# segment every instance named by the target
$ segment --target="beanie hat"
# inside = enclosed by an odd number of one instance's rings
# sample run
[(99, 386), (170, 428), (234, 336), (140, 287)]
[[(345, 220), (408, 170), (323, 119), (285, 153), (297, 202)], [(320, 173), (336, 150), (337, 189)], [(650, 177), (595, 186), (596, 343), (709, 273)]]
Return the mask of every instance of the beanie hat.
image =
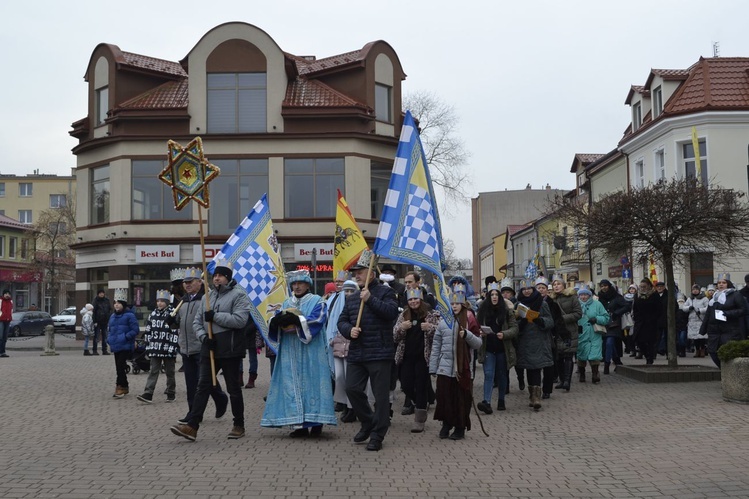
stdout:
[(578, 296), (580, 296), (584, 294), (587, 294), (588, 296), (592, 296), (592, 293), (590, 289), (583, 287), (577, 291)]
[(336, 291), (336, 284), (331, 282), (330, 282), (326, 284), (324, 288), (324, 294), (332, 293)]
[(217, 265), (214, 270), (214, 275), (220, 275), (224, 276), (229, 280), (231, 280), (233, 276), (233, 272), (232, 271), (229, 267), (223, 266), (219, 266)]
[(343, 285), (343, 290), (349, 290), (358, 291), (359, 289), (358, 285), (355, 281), (351, 280), (346, 280)]

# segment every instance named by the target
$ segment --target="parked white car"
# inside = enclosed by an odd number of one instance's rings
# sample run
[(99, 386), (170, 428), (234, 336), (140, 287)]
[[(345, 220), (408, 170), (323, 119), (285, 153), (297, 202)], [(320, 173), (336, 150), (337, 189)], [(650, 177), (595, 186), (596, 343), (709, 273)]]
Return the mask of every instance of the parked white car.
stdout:
[(75, 332), (76, 328), (76, 324), (77, 318), (75, 307), (68, 307), (62, 311), (57, 315), (53, 316), (52, 318), (55, 329), (63, 329), (67, 330), (71, 332)]

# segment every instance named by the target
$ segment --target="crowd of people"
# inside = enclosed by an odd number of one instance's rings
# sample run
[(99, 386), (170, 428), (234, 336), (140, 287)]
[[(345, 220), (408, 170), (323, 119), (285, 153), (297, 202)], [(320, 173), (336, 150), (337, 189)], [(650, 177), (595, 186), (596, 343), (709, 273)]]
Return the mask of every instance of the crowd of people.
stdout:
[[(466, 279), (458, 276), (448, 282), (452, 317), (443, 317), (436, 309), (436, 299), (422, 284), (418, 272), (408, 272), (400, 284), (392, 267), (369, 266), (368, 251), (349, 270), (339, 272), (322, 297), (313, 293), (313, 281), (306, 270), (286, 273), (289, 295), (267, 324), (267, 345), (252, 320), (247, 293), (236, 285), (230, 265), (219, 262), (212, 277), (213, 287), (206, 293), (199, 268), (175, 269), (172, 274), (173, 289), (157, 291), (156, 306), (147, 319), (143, 338), (151, 365), (144, 392), (137, 399), (152, 404), (160, 372), (166, 372), (166, 403), (175, 401), (175, 367), (177, 355), (181, 356), (187, 396), (188, 413), (169, 429), (173, 433), (194, 442), (210, 398), (220, 419), (231, 407), (234, 422), (227, 439), (244, 437), (243, 359), (251, 352), (247, 389), (255, 386), (259, 348), (264, 346), (271, 361), (270, 383), (260, 426), (290, 429), (290, 438), (319, 437), (325, 425), (360, 422), (352, 441), (366, 444), (367, 450), (380, 451), (390, 426), (398, 383), (405, 399), (401, 414), (413, 414), (412, 433), (422, 433), (428, 428), (429, 408), (434, 405), (432, 419), (440, 423), (440, 439), (461, 440), (471, 428), (471, 410), (488, 414), (505, 410), (511, 372), (515, 372), (521, 390), (528, 389), (528, 407), (537, 412), (555, 389), (570, 392), (575, 364), (579, 383), (587, 382), (588, 365), (592, 384), (598, 384), (629, 355), (648, 364), (666, 353), (668, 310), (673, 305), (676, 319), (678, 355), (710, 356), (719, 368), (717, 349), (726, 342), (745, 338), (749, 319), (749, 274), (745, 278), (747, 286), (738, 293), (728, 274), (719, 274), (715, 287), (692, 286), (689, 297), (668, 292), (664, 283), (643, 279), (623, 292), (607, 279), (600, 280), (597, 291), (586, 285), (572, 286), (560, 275), (521, 281), (517, 292), (510, 279), (487, 278), (482, 293), (476, 297)], [(116, 369), (115, 399), (129, 393), (126, 363), (132, 356), (140, 329), (134, 314), (128, 307), (127, 290), (117, 290), (106, 326), (96, 312), (110, 307), (103, 293), (81, 310), (85, 356), (92, 338), (94, 353), (101, 338), (102, 353), (112, 350)], [(484, 370), (480, 402), (474, 400), (473, 383), (480, 366)], [(226, 392), (215, 378), (217, 373), (223, 374)]]

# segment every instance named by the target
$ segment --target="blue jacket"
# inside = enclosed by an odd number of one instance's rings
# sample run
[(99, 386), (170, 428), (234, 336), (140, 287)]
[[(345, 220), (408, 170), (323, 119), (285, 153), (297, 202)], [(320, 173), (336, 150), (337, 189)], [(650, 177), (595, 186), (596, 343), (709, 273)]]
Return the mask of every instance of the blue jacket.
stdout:
[(114, 312), (110, 317), (109, 322), (109, 331), (107, 341), (113, 353), (123, 351), (133, 351), (135, 338), (139, 334), (140, 330), (138, 322), (134, 313), (130, 309), (126, 309), (121, 313)]
[(344, 338), (351, 340), (347, 362), (361, 362), (385, 360), (393, 360), (395, 355), (395, 345), (393, 339), (393, 326), (399, 314), (397, 298), (393, 289), (374, 279), (369, 285), (370, 297), (364, 305), (360, 326), (362, 331), (358, 338), (352, 340), (350, 335), (351, 329), (355, 327), (361, 301), (359, 291), (346, 297), (345, 304), (338, 320), (338, 330)]

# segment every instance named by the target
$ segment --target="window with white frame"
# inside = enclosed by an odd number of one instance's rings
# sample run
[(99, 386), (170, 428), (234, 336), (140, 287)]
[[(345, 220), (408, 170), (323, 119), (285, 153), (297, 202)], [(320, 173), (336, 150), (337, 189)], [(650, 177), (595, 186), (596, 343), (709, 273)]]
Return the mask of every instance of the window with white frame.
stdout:
[(62, 208), (66, 207), (67, 203), (67, 199), (65, 194), (50, 194), (50, 208)]
[(95, 90), (95, 126), (99, 126), (103, 124), (107, 118), (107, 114), (109, 109), (108, 88), (107, 86)]
[(16, 237), (9, 237), (8, 258), (16, 259), (16, 256), (18, 242), (18, 238)]
[(221, 203), (212, 203), (211, 208), (208, 212), (209, 220), (209, 234), (214, 235), (223, 235), (232, 233), (264, 193), (268, 192), (269, 178), (269, 166), (268, 159), (260, 158), (258, 159), (222, 159), (211, 161), (221, 169), (221, 175), (211, 182), (210, 186), (212, 199), (221, 199)]
[(209, 133), (246, 133), (263, 132), (267, 131), (266, 118), (266, 72), (254, 72), (252, 73), (207, 73), (207, 127)]
[(285, 202), (285, 218), (335, 218), (337, 201), (337, 190), (344, 192), (344, 158), (314, 158), (298, 159), (285, 159), (284, 170)]
[(375, 110), (376, 120), (388, 123), (393, 123), (392, 102), (392, 87), (377, 83), (375, 86)]
[(91, 170), (91, 186), (90, 224), (94, 225), (109, 222), (110, 179), (109, 176), (109, 165), (105, 165)]
[(633, 130), (637, 130), (642, 124), (642, 110), (641, 103), (639, 102), (632, 105), (632, 118)]
[(3, 236), (0, 236), (0, 258), (4, 258), (5, 256), (5, 242), (6, 238), (3, 234)]
[(659, 86), (654, 89), (652, 93), (653, 113), (653, 117), (657, 117), (662, 113), (663, 109), (663, 103), (662, 88), (663, 87)]
[(24, 224), (32, 224), (32, 210), (19, 210), (18, 213), (18, 221)]
[(696, 156), (700, 158), (699, 168), (701, 172), (697, 176), (697, 165), (695, 152), (692, 141), (682, 144), (683, 166), (683, 171), (686, 176), (694, 178), (698, 176), (700, 181), (703, 186), (708, 186), (708, 164), (706, 139), (700, 139), (698, 143), (699, 154)]
[(665, 165), (665, 153), (663, 149), (660, 149), (655, 152), (654, 160), (655, 170), (655, 175), (656, 181), (661, 180), (665, 180), (666, 176)]
[(154, 182), (153, 179), (166, 167), (166, 160), (133, 160), (131, 164), (132, 172), (132, 220), (190, 220), (193, 211), (185, 207), (179, 212), (174, 207), (174, 202), (172, 190), (169, 186), (162, 182)]
[(27, 183), (21, 182), (23, 183), (19, 183), (19, 196), (22, 197), (31, 197), (33, 194), (33, 183)]
[(638, 188), (643, 188), (645, 185), (644, 164), (644, 160), (640, 159), (635, 162), (635, 186)]

